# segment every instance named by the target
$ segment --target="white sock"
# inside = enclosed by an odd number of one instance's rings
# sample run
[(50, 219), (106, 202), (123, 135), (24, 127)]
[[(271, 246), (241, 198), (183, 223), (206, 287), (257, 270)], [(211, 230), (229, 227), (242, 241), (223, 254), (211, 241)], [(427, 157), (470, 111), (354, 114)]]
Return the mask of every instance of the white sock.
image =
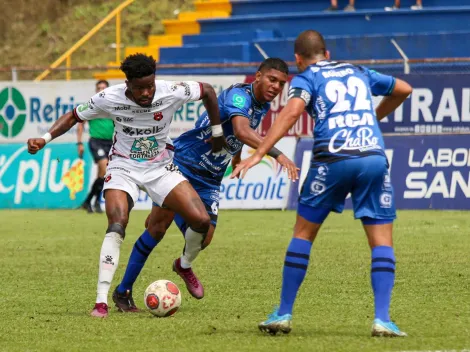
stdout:
[(193, 261), (195, 260), (202, 248), (202, 244), (204, 239), (205, 234), (196, 232), (189, 227), (188, 228), (185, 233), (185, 239), (186, 243), (184, 252), (180, 258), (181, 260), (181, 266), (183, 269), (187, 269), (191, 267)]
[(116, 232), (110, 232), (105, 235), (101, 249), (99, 267), (99, 273), (97, 289), (97, 296), (96, 303), (107, 303), (107, 299), (112, 280), (118, 266), (120, 252), (120, 248), (123, 238)]

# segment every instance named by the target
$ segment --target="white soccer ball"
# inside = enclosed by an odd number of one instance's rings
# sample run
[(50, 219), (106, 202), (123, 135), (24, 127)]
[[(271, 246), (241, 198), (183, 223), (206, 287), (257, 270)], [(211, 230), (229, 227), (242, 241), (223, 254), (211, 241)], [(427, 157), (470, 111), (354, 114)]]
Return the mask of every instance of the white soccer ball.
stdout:
[(144, 302), (146, 306), (153, 315), (160, 317), (167, 317), (175, 314), (181, 305), (181, 293), (177, 285), (170, 281), (166, 280), (158, 280), (149, 285), (145, 291), (144, 296)]

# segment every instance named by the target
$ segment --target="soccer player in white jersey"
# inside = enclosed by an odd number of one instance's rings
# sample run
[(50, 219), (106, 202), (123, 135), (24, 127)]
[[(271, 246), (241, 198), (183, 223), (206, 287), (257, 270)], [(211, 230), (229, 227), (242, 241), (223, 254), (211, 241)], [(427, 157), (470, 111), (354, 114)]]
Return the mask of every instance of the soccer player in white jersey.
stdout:
[[(114, 120), (115, 128), (113, 145), (110, 151), (104, 187), (108, 225), (100, 254), (98, 283), (96, 303), (91, 315), (97, 317), (106, 317), (108, 313), (107, 299), (112, 279), (118, 266), (121, 243), (124, 239), (130, 211), (137, 200), (140, 189), (144, 190), (156, 204), (172, 210), (181, 215), (189, 225), (185, 235), (187, 243), (201, 243), (210, 227), (210, 218), (199, 196), (173, 163), (173, 144), (168, 136), (173, 115), (183, 104), (191, 101), (202, 100), (207, 111), (212, 125), (212, 152), (221, 151), (226, 145), (222, 130), (216, 93), (211, 85), (192, 81), (182, 82), (172, 82), (155, 79), (156, 64), (154, 58), (141, 54), (136, 54), (128, 57), (122, 62), (121, 69), (127, 77), (126, 83), (110, 87), (92, 97), (88, 103), (80, 105), (73, 110), (60, 117), (43, 137), (28, 139), (28, 153), (35, 154), (49, 142), (65, 133), (77, 123), (96, 118), (108, 118)], [(136, 310), (131, 291), (127, 297)]]

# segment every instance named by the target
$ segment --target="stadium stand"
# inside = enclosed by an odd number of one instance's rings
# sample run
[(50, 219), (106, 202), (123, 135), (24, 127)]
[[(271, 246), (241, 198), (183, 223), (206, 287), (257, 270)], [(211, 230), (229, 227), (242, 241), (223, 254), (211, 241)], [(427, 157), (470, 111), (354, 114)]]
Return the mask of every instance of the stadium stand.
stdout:
[[(293, 60), (293, 42), (298, 33), (306, 29), (317, 29), (324, 34), (333, 58), (339, 60), (374, 60), (401, 59), (400, 54), (390, 40), (394, 39), (410, 59), (455, 58), (469, 56), (464, 44), (470, 36), (468, 25), (470, 18), (470, 0), (425, 0), (423, 10), (414, 11), (409, 8), (415, 1), (402, 1), (402, 9), (391, 12), (384, 11), (384, 6), (390, 5), (392, 1), (357, 0), (355, 12), (323, 12), (328, 2), (319, 0), (207, 0), (195, 2), (196, 12), (180, 14), (178, 19), (164, 21), (166, 36), (149, 36), (149, 45), (145, 47), (126, 48), (126, 55), (136, 52), (142, 52), (153, 55), (163, 64), (228, 63), (248, 63), (262, 60), (262, 55), (254, 44), (258, 44), (268, 55), (282, 58), (289, 61)], [(161, 74), (178, 74), (247, 73), (247, 68), (216, 68), (160, 69)], [(422, 72), (436, 70), (459, 71), (459, 65), (442, 63), (438, 65), (417, 64), (413, 67)], [(390, 64), (380, 67), (383, 72), (394, 73), (403, 72), (403, 64)], [(347, 0), (341, 0), (338, 6), (347, 5)]]

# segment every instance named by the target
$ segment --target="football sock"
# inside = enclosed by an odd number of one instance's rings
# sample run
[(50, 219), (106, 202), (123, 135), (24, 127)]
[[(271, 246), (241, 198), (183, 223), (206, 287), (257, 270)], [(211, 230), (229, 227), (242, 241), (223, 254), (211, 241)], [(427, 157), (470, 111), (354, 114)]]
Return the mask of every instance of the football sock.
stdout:
[[(94, 182), (90, 191), (85, 201), (85, 203), (91, 203), (92, 198), (97, 195), (97, 191), (98, 193), (98, 197), (104, 185), (104, 178), (97, 178)], [(98, 191), (99, 189), (99, 193)]]
[(101, 192), (102, 192), (104, 185), (104, 178), (97, 178), (94, 184), (94, 188), (95, 204), (98, 204), (100, 201)]
[(395, 262), (394, 251), (392, 247), (384, 246), (379, 246), (372, 249), (371, 276), (371, 281), (374, 294), (375, 314), (375, 319), (380, 319), (385, 322), (389, 322), (390, 320), (389, 312), (392, 290), (394, 285), (395, 273)]
[(304, 279), (307, 270), (312, 243), (312, 242), (303, 239), (293, 238), (290, 243), (286, 253), (283, 271), (283, 278), (281, 296), (281, 303), (277, 315), (292, 314), (294, 302), (298, 291)]
[(138, 239), (135, 243), (129, 259), (129, 260), (123, 279), (121, 283), (118, 287), (118, 292), (123, 293), (127, 290), (133, 291), (132, 290), (133, 285), (141, 271), (148, 257), (152, 251), (157, 245), (159, 241), (154, 239), (146, 229), (143, 233)]
[(99, 273), (97, 289), (97, 298), (96, 303), (107, 303), (107, 298), (111, 283), (119, 262), (120, 247), (123, 239), (119, 233), (115, 232), (106, 233), (101, 249), (99, 267)]
[(183, 269), (187, 269), (191, 267), (192, 263), (202, 249), (202, 242), (203, 244), (205, 234), (197, 232), (188, 227), (185, 233), (185, 247), (183, 253), (181, 257), (181, 266)]

